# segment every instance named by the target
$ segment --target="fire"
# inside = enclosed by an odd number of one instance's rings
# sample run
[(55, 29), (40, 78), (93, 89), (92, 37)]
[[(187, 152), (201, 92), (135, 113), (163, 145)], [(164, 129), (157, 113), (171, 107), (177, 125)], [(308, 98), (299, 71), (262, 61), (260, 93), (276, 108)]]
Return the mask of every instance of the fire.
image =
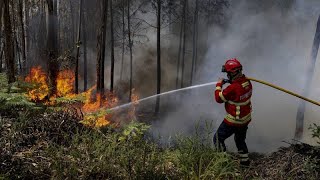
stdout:
[(28, 88), (28, 92), (27, 94), (30, 100), (34, 101), (35, 102), (42, 101), (48, 96), (49, 92), (49, 88), (47, 82), (47, 76), (40, 66), (35, 67), (31, 68), (30, 74), (25, 78), (25, 81), (35, 86), (31, 88)]
[(130, 92), (132, 92), (131, 99), (132, 105), (130, 109), (129, 108), (128, 117), (130, 119), (135, 119), (136, 106), (139, 104), (139, 96), (135, 93), (135, 89), (131, 89), (133, 90)]
[(86, 99), (82, 109), (85, 115), (84, 119), (84, 123), (93, 126), (98, 127), (105, 126), (109, 124), (110, 124), (109, 118), (110, 114), (107, 113), (107, 109), (116, 106), (118, 102), (118, 98), (112, 93), (108, 93), (104, 96), (97, 92), (93, 99), (92, 96), (92, 92), (95, 88), (95, 86), (86, 92), (85, 93)]
[[(109, 120), (112, 116), (107, 111), (107, 109), (117, 106), (119, 101), (118, 97), (112, 92), (107, 92), (102, 95), (102, 94), (96, 92), (96, 86), (94, 86), (85, 92), (78, 94), (74, 94), (74, 86), (75, 78), (73, 70), (63, 70), (59, 72), (56, 80), (57, 86), (57, 93), (48, 98), (49, 94), (49, 90), (47, 74), (44, 72), (40, 66), (32, 68), (29, 75), (25, 79), (25, 81), (36, 85), (30, 89), (29, 87), (27, 94), (30, 100), (37, 102), (41, 101), (48, 105), (56, 105), (56, 99), (60, 97), (64, 97), (73, 98), (82, 96), (83, 100), (81, 109), (84, 115), (83, 121), (82, 122), (90, 126), (97, 127), (105, 126), (111, 123)], [(135, 107), (138, 103), (139, 98), (133, 91), (131, 101), (134, 103), (133, 108), (130, 109), (128, 115), (130, 117), (134, 116)]]
[(62, 70), (64, 71), (60, 71), (58, 74), (56, 82), (57, 84), (57, 96), (60, 97), (68, 96), (73, 95), (74, 87), (75, 78), (74, 74), (72, 70)]

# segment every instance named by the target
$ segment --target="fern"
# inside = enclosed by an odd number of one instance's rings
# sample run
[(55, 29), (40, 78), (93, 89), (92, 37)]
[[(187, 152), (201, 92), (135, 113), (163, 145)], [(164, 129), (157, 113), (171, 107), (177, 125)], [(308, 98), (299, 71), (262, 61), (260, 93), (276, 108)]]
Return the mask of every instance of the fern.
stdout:
[(77, 95), (69, 96), (56, 98), (55, 100), (58, 104), (62, 103), (63, 104), (72, 104), (82, 102), (82, 103), (85, 102), (86, 98), (84, 95), (80, 94)]
[(22, 107), (31, 108), (35, 106), (35, 104), (29, 101), (22, 89), (19, 87), (19, 83), (18, 81), (13, 83), (9, 85), (7, 79), (6, 75), (4, 73), (0, 73), (0, 110), (4, 110), (11, 109), (15, 107)]

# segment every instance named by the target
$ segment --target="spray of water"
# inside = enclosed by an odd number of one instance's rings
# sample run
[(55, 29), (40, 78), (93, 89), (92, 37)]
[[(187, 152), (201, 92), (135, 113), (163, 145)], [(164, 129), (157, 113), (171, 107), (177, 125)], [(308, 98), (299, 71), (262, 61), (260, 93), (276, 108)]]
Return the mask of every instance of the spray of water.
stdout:
[(108, 110), (114, 111), (112, 110), (117, 110), (122, 108), (127, 107), (134, 103), (139, 103), (146, 100), (151, 99), (156, 97), (165, 95), (174, 93), (187, 90), (203, 87), (213, 85), (214, 85), (218, 82), (209, 82), (211, 83), (206, 83), (198, 85), (191, 86), (184, 88), (182, 88), (170, 91), (164, 92), (160, 94), (153, 95), (139, 100), (135, 102), (132, 102), (128, 103), (118, 106), (114, 107)]

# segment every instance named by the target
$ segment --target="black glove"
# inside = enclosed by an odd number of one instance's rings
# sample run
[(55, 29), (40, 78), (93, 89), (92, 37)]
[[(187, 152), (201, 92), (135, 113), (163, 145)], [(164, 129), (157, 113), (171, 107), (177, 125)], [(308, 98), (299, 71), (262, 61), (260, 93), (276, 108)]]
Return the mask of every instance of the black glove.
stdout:
[(230, 83), (230, 80), (228, 79), (223, 79), (222, 83), (224, 84), (229, 83)]

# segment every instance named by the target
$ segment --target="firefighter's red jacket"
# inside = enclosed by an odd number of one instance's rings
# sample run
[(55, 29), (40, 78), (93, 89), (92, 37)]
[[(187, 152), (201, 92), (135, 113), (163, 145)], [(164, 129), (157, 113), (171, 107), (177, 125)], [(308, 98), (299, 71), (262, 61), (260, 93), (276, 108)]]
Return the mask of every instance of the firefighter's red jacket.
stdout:
[(216, 85), (215, 96), (215, 100), (219, 103), (225, 103), (225, 107), (227, 114), (224, 119), (224, 123), (225, 122), (230, 125), (237, 126), (243, 126), (248, 124), (251, 120), (251, 116), (252, 108), (251, 103), (252, 89), (252, 85), (250, 81), (243, 75), (242, 77), (238, 78), (235, 80), (228, 86), (224, 89), (222, 89), (223, 84), (221, 83), (217, 83)]

